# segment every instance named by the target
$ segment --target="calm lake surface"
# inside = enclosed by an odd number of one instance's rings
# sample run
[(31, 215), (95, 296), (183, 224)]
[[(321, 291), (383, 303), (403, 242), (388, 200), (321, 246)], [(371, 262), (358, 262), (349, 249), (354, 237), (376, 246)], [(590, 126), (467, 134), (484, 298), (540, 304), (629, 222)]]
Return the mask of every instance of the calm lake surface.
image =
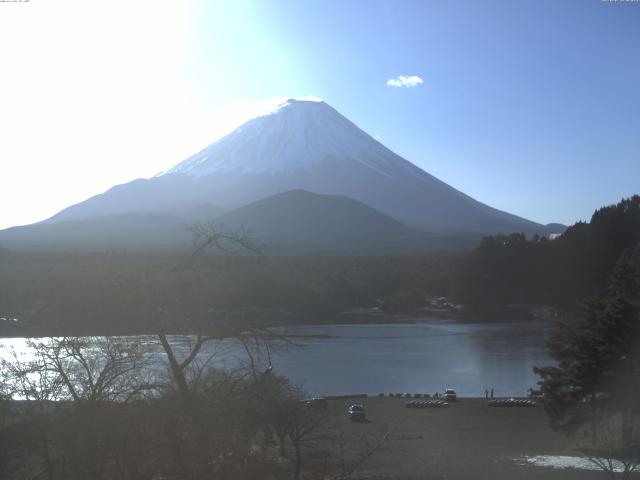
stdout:
[(446, 388), (454, 388), (461, 396), (484, 396), (484, 390), (493, 388), (497, 396), (525, 395), (528, 388), (536, 386), (537, 379), (532, 370), (533, 366), (549, 365), (550, 361), (546, 353), (546, 343), (550, 330), (549, 323), (525, 322), (490, 324), (470, 324), (429, 322), (414, 324), (317, 326), (296, 328), (298, 335), (329, 335), (331, 338), (313, 337), (299, 337), (295, 339), (302, 347), (275, 355), (273, 359), (274, 369), (303, 384), (308, 391), (315, 394), (358, 393), (428, 393), (441, 392)]
[[(524, 396), (528, 388), (536, 386), (537, 379), (532, 370), (533, 366), (549, 365), (550, 361), (546, 353), (546, 342), (552, 327), (548, 322), (530, 321), (499, 323), (465, 323), (437, 320), (426, 320), (413, 324), (374, 324), (301, 326), (278, 330), (292, 339), (293, 345), (272, 351), (271, 358), (274, 372), (287, 376), (293, 381), (303, 385), (306, 391), (315, 396), (351, 393), (428, 393), (441, 392), (446, 388), (453, 388), (462, 396), (483, 396), (485, 389), (493, 388), (496, 396)], [(213, 358), (216, 365), (225, 368), (231, 368), (246, 360), (246, 355), (240, 344), (225, 340), (211, 343), (201, 352), (202, 358), (217, 352)], [(3, 339), (2, 357), (11, 348), (18, 350), (24, 348), (25, 339)], [(184, 337), (171, 337), (178, 353), (187, 341)], [(154, 337), (136, 337), (141, 341), (154, 343)], [(163, 357), (158, 349), (158, 361), (163, 363)]]

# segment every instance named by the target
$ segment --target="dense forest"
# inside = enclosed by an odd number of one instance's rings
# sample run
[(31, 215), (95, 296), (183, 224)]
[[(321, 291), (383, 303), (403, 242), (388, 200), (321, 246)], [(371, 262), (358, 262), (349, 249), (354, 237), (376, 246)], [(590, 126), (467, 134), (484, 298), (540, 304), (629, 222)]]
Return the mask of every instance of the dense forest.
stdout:
[(189, 259), (188, 255), (132, 254), (109, 252), (99, 254), (79, 253), (30, 253), (5, 250), (0, 252), (0, 317), (0, 335), (80, 335), (142, 333), (155, 333), (160, 329), (177, 333), (219, 329), (226, 326), (333, 322), (340, 321), (337, 315), (350, 309), (376, 306), (391, 313), (425, 304), (426, 298), (445, 295), (458, 262), (456, 258), (312, 257), (290, 257), (202, 255)]
[(382, 312), (397, 313), (423, 307), (434, 297), (449, 296), (472, 314), (490, 306), (516, 304), (542, 304), (578, 310), (586, 298), (597, 295), (604, 287), (608, 273), (622, 253), (640, 243), (640, 196), (634, 196), (617, 204), (596, 210), (589, 223), (578, 222), (554, 240), (517, 234), (485, 237), (474, 251), (466, 257), (284, 257), (263, 255), (250, 252), (239, 255), (177, 253), (173, 254), (121, 252), (83, 253), (0, 251), (0, 335), (81, 335), (201, 331), (241, 325), (255, 326), (346, 321), (338, 315), (352, 309), (378, 307)]
[(527, 238), (521, 234), (493, 236), (485, 237), (477, 249), (464, 260), (452, 286), (453, 297), (466, 305), (483, 306), (499, 304), (530, 303), (541, 303), (573, 308), (577, 307), (588, 297), (598, 294), (604, 287), (608, 273), (625, 250), (634, 248), (640, 241), (640, 196), (636, 195), (617, 204), (601, 208), (594, 213), (589, 223), (579, 222), (567, 229), (559, 238), (552, 240), (542, 237)]

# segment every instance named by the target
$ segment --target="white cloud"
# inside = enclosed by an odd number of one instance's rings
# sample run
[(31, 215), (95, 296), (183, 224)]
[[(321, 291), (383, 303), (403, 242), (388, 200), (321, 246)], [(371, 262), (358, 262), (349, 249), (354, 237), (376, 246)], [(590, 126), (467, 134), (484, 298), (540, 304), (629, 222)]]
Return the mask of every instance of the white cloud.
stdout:
[(399, 88), (400, 87), (414, 87), (423, 83), (423, 80), (419, 76), (415, 75), (409, 76), (400, 75), (395, 78), (390, 79), (387, 81), (387, 85), (393, 87)]

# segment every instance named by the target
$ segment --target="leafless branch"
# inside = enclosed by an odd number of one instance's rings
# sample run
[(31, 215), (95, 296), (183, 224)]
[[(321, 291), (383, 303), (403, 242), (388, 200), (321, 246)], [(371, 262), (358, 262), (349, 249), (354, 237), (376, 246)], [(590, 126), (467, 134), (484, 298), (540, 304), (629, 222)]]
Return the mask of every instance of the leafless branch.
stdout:
[(206, 224), (196, 223), (190, 229), (192, 233), (194, 245), (194, 249), (188, 260), (188, 264), (191, 264), (195, 258), (203, 254), (205, 251), (210, 250), (227, 255), (232, 255), (246, 252), (256, 254), (261, 254), (263, 250), (262, 246), (257, 244), (248, 231), (243, 229), (236, 231), (226, 230), (223, 226), (218, 226), (213, 223)]

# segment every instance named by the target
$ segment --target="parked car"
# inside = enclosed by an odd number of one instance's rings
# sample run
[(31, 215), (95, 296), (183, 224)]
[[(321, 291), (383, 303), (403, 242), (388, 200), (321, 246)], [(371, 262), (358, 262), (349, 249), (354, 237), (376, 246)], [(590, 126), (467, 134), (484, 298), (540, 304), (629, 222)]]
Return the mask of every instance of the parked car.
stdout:
[(454, 389), (446, 389), (443, 395), (443, 398), (448, 401), (456, 401), (457, 399), (457, 395)]
[(348, 408), (348, 415), (351, 421), (362, 421), (366, 420), (366, 413), (363, 405), (359, 404), (351, 404)]

